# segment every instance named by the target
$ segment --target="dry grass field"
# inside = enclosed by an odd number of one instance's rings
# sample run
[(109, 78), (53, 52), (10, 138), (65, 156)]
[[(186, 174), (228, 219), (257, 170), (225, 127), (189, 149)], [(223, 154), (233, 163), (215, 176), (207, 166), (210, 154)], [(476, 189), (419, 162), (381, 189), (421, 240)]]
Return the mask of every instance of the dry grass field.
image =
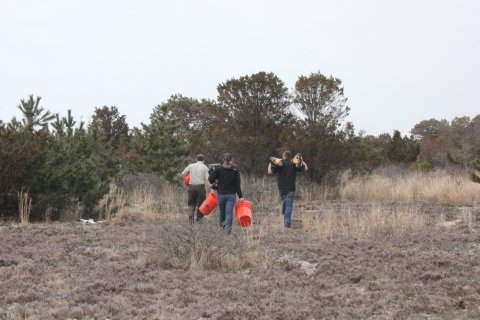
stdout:
[(278, 319), (480, 319), (480, 185), (472, 183), (464, 175), (439, 172), (424, 174), (397, 174), (382, 171), (369, 178), (343, 182), (341, 188), (335, 192), (299, 182), (291, 229), (284, 229), (273, 178), (260, 181), (244, 181), (244, 196), (254, 203), (253, 224), (246, 229), (235, 225), (230, 237), (219, 232), (217, 209), (200, 224), (190, 225), (186, 216), (186, 188), (164, 184), (159, 188), (141, 184), (126, 191), (113, 188), (103, 204), (105, 212), (99, 224), (83, 224), (77, 221), (34, 223), (4, 221), (0, 225), (0, 319)]

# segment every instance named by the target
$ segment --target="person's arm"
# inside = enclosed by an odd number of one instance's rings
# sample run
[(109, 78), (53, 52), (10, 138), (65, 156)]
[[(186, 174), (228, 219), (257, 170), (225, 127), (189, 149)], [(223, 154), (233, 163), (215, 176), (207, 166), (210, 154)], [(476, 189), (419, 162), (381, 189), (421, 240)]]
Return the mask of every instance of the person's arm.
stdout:
[(241, 184), (240, 173), (237, 169), (235, 179), (235, 186), (236, 192), (238, 196), (239, 200), (244, 200), (243, 195), (241, 188)]
[(215, 170), (213, 171), (212, 171), (208, 177), (207, 182), (208, 180), (209, 184), (212, 184), (217, 178), (218, 180), (218, 174), (219, 170)]
[(206, 169), (205, 174), (205, 183), (209, 184), (208, 178), (209, 178), (208, 168), (209, 167), (205, 166)]
[(295, 167), (295, 170), (298, 172), (303, 172), (307, 170), (308, 170), (308, 168), (304, 162), (301, 163), (303, 164), (299, 167)]
[(182, 173), (182, 176), (184, 176), (190, 172), (190, 167), (189, 169), (190, 165), (189, 165), (182, 171), (181, 175)]
[(277, 167), (271, 165), (273, 164), (269, 163), (268, 168), (268, 174), (273, 174), (277, 173), (278, 169), (277, 171)]

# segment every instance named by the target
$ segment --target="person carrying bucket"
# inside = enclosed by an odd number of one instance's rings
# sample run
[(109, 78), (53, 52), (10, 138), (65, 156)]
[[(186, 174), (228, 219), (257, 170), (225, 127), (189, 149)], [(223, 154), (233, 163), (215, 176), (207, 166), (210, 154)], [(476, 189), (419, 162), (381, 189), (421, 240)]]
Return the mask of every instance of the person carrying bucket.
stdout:
[(219, 223), (226, 234), (230, 234), (232, 229), (233, 211), (236, 201), (236, 195), (238, 195), (239, 200), (243, 200), (243, 196), (240, 185), (241, 184), (240, 173), (237, 167), (233, 162), (233, 153), (228, 152), (223, 155), (223, 164), (219, 166), (217, 170), (212, 171), (207, 179), (212, 185), (218, 178), (218, 187), (217, 191), (218, 197), (219, 219)]
[(273, 174), (278, 173), (278, 189), (281, 201), (282, 201), (282, 214), (284, 217), (284, 225), (287, 229), (291, 227), (291, 219), (293, 208), (293, 202), (295, 197), (296, 187), (296, 176), (297, 172), (307, 171), (308, 167), (307, 165), (300, 156), (298, 163), (296, 164), (290, 160), (291, 156), (291, 152), (287, 150), (282, 153), (282, 166), (275, 166), (270, 162), (268, 166), (268, 174)]
[(208, 180), (208, 173), (209, 169), (205, 164), (205, 155), (199, 153), (196, 157), (197, 162), (189, 165), (185, 168), (181, 174), (182, 174), (184, 178), (187, 174), (190, 174), (190, 180), (188, 186), (188, 214), (190, 223), (195, 223), (195, 217), (194, 219), (196, 208), (197, 210), (197, 223), (200, 223), (204, 215), (197, 209), (199, 208), (206, 198), (206, 193), (205, 184)]

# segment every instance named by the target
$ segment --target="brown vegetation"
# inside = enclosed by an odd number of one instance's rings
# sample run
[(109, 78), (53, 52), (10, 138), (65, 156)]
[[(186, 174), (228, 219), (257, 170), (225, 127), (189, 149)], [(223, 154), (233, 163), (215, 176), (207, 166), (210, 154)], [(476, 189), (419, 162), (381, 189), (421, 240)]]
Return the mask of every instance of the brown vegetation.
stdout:
[(300, 181), (293, 216), (292, 229), (284, 229), (274, 180), (244, 181), (244, 194), (254, 202), (254, 223), (248, 229), (235, 225), (231, 236), (225, 236), (218, 228), (216, 211), (205, 218), (202, 224), (187, 224), (185, 188), (165, 184), (158, 189), (135, 187), (126, 192), (113, 189), (103, 205), (110, 208), (102, 223), (89, 225), (77, 222), (21, 225), (6, 222), (0, 225), (0, 319), (363, 319), (480, 319), (480, 282), (479, 185), (469, 181), (467, 177), (438, 173), (421, 175), (375, 175), (365, 180), (345, 181), (339, 193)]

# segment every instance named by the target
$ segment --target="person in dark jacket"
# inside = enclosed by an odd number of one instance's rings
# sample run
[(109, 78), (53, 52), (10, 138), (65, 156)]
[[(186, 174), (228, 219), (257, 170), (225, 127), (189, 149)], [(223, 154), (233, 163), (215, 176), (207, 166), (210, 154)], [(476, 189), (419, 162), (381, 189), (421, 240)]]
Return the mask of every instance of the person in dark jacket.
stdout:
[(293, 202), (295, 197), (296, 187), (296, 178), (297, 172), (302, 172), (308, 170), (308, 166), (302, 159), (300, 165), (295, 165), (291, 160), (291, 152), (287, 150), (283, 152), (282, 159), (283, 166), (273, 166), (269, 162), (268, 169), (268, 174), (273, 174), (278, 173), (278, 189), (281, 201), (282, 201), (282, 214), (284, 217), (284, 225), (287, 229), (291, 227), (291, 219), (293, 208)]
[(223, 163), (210, 173), (208, 180), (211, 184), (215, 183), (218, 179), (217, 197), (219, 210), (219, 223), (227, 235), (231, 233), (233, 216), (233, 211), (236, 200), (236, 195), (238, 195), (239, 200), (243, 200), (243, 196), (240, 185), (241, 184), (240, 173), (237, 167), (233, 162), (233, 154), (228, 152), (223, 155)]

